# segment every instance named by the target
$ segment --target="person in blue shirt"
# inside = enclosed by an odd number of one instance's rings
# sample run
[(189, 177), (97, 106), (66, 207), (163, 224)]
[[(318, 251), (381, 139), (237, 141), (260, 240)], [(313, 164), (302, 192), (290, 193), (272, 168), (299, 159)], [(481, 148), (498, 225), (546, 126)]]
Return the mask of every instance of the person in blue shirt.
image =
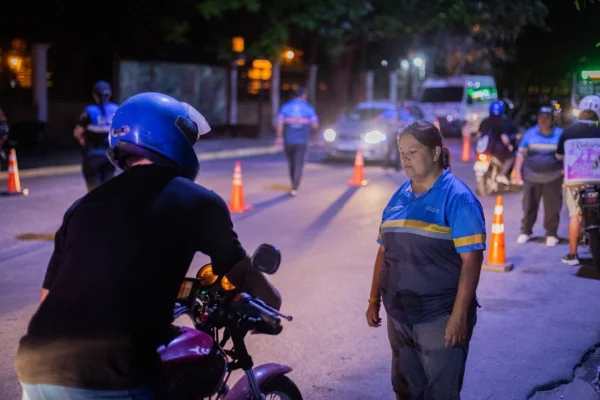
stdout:
[(277, 118), (276, 137), (279, 144), (283, 141), (285, 153), (288, 163), (291, 182), (291, 194), (295, 196), (299, 187), (302, 176), (304, 164), (307, 156), (310, 137), (311, 129), (317, 129), (319, 125), (319, 120), (314, 107), (307, 102), (307, 91), (303, 88), (298, 88), (295, 93), (295, 98), (284, 104), (281, 108)]
[(73, 133), (75, 137), (83, 148), (82, 171), (85, 179), (88, 192), (113, 177), (116, 168), (111, 164), (106, 154), (108, 147), (108, 135), (113, 116), (117, 109), (118, 105), (109, 101), (112, 94), (110, 84), (104, 81), (98, 81), (94, 86), (92, 95), (95, 103), (87, 106), (81, 115)]
[(549, 106), (542, 106), (538, 113), (538, 124), (526, 131), (519, 145), (515, 168), (516, 181), (523, 182), (523, 211), (524, 215), (521, 226), (521, 232), (517, 239), (518, 244), (525, 244), (531, 237), (538, 213), (540, 200), (544, 202), (544, 228), (546, 232), (546, 246), (555, 247), (559, 242), (558, 235), (559, 219), (563, 201), (562, 177), (562, 164), (555, 155), (561, 134), (563, 129), (553, 125), (553, 108)]
[(368, 326), (375, 327), (382, 325), (379, 315), (381, 302), (387, 314), (387, 329), (392, 351), (392, 385), (398, 399), (459, 399), (470, 340), (476, 321), (476, 294), (486, 242), (486, 229), (482, 206), (471, 190), (450, 171), (450, 158), (448, 150), (444, 147), (441, 132), (432, 124), (425, 121), (418, 121), (405, 128), (398, 136), (399, 151), (403, 168), (410, 179), (400, 186), (384, 209), (378, 237), (379, 248), (376, 258), (368, 308), (366, 315)]

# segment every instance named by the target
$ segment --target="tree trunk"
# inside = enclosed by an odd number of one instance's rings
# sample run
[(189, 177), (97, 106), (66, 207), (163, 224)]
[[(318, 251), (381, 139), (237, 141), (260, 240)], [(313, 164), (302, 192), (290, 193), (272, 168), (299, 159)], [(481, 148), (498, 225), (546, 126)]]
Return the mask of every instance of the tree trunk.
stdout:
[(356, 54), (356, 46), (348, 46), (345, 52), (339, 56), (336, 64), (333, 70), (333, 86), (335, 97), (335, 105), (338, 113), (343, 111), (347, 104), (348, 100), (348, 96), (351, 84), (353, 62)]

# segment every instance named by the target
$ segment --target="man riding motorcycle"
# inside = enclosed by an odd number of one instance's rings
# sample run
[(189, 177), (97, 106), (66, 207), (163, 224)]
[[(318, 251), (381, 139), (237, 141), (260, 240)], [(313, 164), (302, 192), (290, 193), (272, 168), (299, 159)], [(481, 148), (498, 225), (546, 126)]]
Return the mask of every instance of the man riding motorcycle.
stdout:
[[(598, 124), (600, 113), (600, 97), (595, 95), (585, 96), (580, 102), (578, 107), (580, 111), (576, 122), (564, 130), (559, 140), (556, 155), (558, 160), (563, 161), (565, 154), (565, 141), (571, 140), (597, 138), (600, 139), (600, 127)], [(578, 201), (578, 192), (582, 185), (565, 185), (565, 197), (570, 219), (569, 222), (569, 253), (561, 260), (568, 265), (576, 266), (580, 264), (577, 251), (580, 233), (582, 218), (582, 213)]]
[(160, 361), (156, 349), (167, 341), (173, 308), (182, 281), (197, 251), (210, 256), (214, 273), (226, 276), (235, 285), (278, 309), (281, 305), (281, 296), (261, 273), (251, 267), (250, 261), (235, 232), (226, 203), (215, 193), (193, 182), (200, 167), (193, 146), (199, 137), (211, 130), (203, 115), (189, 105), (161, 93), (142, 93), (129, 98), (116, 111), (109, 134), (109, 160), (125, 171), (78, 200), (66, 213), (55, 238), (55, 247), (44, 279), (41, 305), (31, 320), (26, 334), (21, 340), (15, 365), (24, 390), (24, 399), (139, 399), (149, 400), (164, 399), (160, 384)]
[(511, 137), (516, 136), (516, 127), (511, 118), (504, 115), (505, 107), (503, 101), (493, 101), (489, 108), (489, 116), (481, 122), (477, 136), (477, 140), (486, 135), (489, 139), (487, 150), (491, 155), (499, 160), (503, 163), (502, 169), (496, 179), (497, 181), (506, 185), (510, 184), (508, 177), (514, 162), (514, 146), (511, 142)]

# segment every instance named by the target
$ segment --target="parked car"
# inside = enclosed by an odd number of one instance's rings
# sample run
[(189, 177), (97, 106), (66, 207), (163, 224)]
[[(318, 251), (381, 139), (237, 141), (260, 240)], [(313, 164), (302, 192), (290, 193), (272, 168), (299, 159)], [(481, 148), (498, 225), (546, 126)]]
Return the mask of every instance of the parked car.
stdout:
[(323, 136), (326, 143), (326, 151), (329, 159), (353, 159), (360, 147), (364, 160), (383, 161), (386, 157), (388, 146), (388, 136), (392, 135), (400, 129), (416, 120), (423, 119), (434, 123), (438, 122), (433, 116), (425, 113), (417, 102), (409, 101), (402, 103), (396, 104), (387, 100), (360, 102), (353, 109), (341, 116), (337, 122), (324, 131)]

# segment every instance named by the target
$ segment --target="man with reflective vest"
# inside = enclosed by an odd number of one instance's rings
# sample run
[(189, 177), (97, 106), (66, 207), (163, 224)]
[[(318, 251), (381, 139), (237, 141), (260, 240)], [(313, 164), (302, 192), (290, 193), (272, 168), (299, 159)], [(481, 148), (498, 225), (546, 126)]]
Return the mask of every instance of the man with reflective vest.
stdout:
[(284, 104), (281, 108), (277, 118), (276, 136), (278, 144), (283, 142), (289, 168), (289, 172), (292, 185), (291, 194), (295, 196), (297, 192), (302, 176), (304, 164), (307, 156), (310, 137), (311, 129), (317, 129), (319, 125), (319, 120), (316, 111), (313, 106), (307, 102), (307, 91), (303, 88), (298, 88), (295, 93), (295, 98)]
[(74, 130), (74, 135), (83, 148), (82, 171), (85, 179), (88, 192), (113, 177), (115, 168), (108, 159), (106, 153), (108, 146), (108, 135), (113, 116), (117, 109), (118, 105), (109, 101), (112, 94), (110, 84), (104, 81), (99, 81), (94, 86), (92, 96), (95, 103), (87, 106), (81, 116)]

